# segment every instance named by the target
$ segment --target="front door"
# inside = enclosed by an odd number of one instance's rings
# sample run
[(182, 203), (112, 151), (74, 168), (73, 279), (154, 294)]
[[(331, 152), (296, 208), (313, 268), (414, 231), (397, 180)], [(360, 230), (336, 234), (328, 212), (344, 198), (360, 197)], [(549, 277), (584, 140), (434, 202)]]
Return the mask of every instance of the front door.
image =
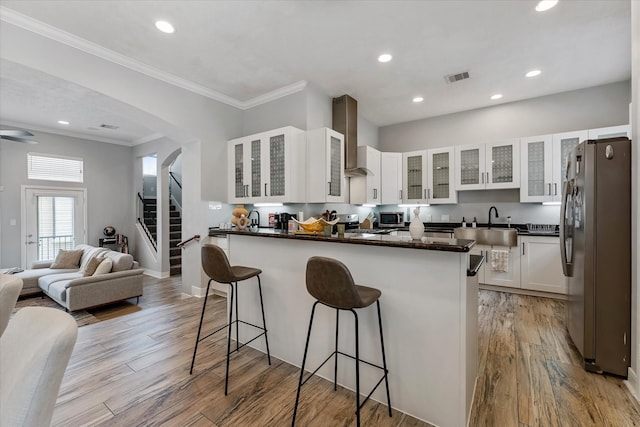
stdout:
[(24, 187), (23, 189), (23, 211), (24, 225), (23, 268), (29, 268), (34, 261), (49, 260), (55, 259), (59, 249), (72, 250), (77, 244), (86, 243), (85, 225), (86, 221), (86, 189), (69, 189), (45, 187)]

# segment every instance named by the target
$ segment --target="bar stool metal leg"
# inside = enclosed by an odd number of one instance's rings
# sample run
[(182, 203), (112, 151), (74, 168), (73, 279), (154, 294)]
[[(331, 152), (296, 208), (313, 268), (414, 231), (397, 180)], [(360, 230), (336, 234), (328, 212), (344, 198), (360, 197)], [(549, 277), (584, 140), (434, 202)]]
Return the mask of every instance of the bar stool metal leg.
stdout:
[(338, 390), (337, 389), (337, 380), (338, 358), (338, 342), (339, 320), (339, 309), (336, 309), (336, 322), (335, 343), (335, 355), (334, 376), (334, 391)]
[(201, 332), (203, 320), (206, 307), (207, 300), (209, 293), (210, 286), (212, 279), (210, 279), (207, 284), (207, 288), (203, 302), (203, 306), (199, 326), (195, 345), (190, 370), (190, 375), (192, 374), (196, 355), (197, 350)]
[(388, 408), (389, 416), (392, 417), (392, 409), (390, 401), (390, 396), (388, 380), (388, 371), (386, 362), (385, 349), (384, 345), (382, 325), (380, 303), (377, 299), (377, 309), (379, 322), (380, 338), (382, 354), (384, 373), (384, 377), (388, 404)]
[(315, 311), (316, 307), (319, 302), (317, 300), (313, 305), (310, 318), (308, 331), (306, 340), (305, 347), (302, 364), (300, 371), (299, 381), (298, 386), (294, 408), (292, 423), (292, 427), (295, 427), (296, 416), (300, 395), (301, 388), (303, 383), (304, 369), (308, 352), (308, 350), (313, 321)]
[[(228, 391), (229, 364), (230, 360), (231, 344), (231, 339), (233, 319), (234, 295), (234, 283), (229, 283), (231, 295), (230, 308), (228, 329), (227, 346), (226, 368), (225, 383), (225, 396), (227, 395)], [(236, 331), (238, 326), (236, 323)], [(237, 311), (236, 313), (236, 320), (237, 318)], [(237, 304), (237, 297), (236, 302)]]
[(266, 324), (262, 294), (260, 277), (259, 274), (257, 277), (258, 281), (258, 285), (261, 307), (263, 323), (263, 327), (265, 339), (268, 358), (268, 364), (271, 365), (269, 346), (268, 341)]
[(359, 355), (359, 330), (358, 317), (356, 312), (353, 308), (349, 310), (354, 314), (355, 324), (355, 352), (356, 374), (356, 411), (357, 427), (360, 427), (360, 387), (359, 364), (360, 360)]

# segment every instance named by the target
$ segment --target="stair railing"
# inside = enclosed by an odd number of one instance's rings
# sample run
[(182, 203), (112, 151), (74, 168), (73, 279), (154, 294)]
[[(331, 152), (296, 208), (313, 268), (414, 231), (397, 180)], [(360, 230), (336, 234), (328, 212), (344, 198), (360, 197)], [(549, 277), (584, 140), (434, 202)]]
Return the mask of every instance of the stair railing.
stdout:
[(180, 242), (175, 246), (183, 248), (184, 246), (192, 241), (199, 241), (200, 237), (200, 235), (194, 235), (194, 236), (190, 238)]
[(156, 218), (146, 218), (145, 215), (147, 203), (139, 192), (137, 194), (138, 198), (137, 203), (137, 218), (138, 222), (144, 230), (147, 237), (155, 250), (157, 251), (157, 246), (156, 241), (149, 229), (147, 225), (156, 225), (157, 223)]
[(170, 198), (174, 201), (180, 211), (182, 207), (182, 186), (181, 182), (178, 178), (173, 172), (169, 171), (170, 180), (169, 187)]

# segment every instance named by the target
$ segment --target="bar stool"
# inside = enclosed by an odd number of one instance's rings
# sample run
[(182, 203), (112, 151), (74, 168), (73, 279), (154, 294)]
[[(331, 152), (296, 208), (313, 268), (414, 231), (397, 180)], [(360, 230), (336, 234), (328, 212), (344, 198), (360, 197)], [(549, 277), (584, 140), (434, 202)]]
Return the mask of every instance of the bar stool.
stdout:
[[(264, 335), (266, 344), (268, 363), (271, 364), (260, 279), (261, 269), (242, 266), (230, 266), (227, 256), (220, 247), (213, 245), (204, 245), (201, 250), (201, 260), (203, 268), (209, 279), (205, 296), (190, 370), (192, 375), (197, 350), (199, 342), (228, 327), (225, 386), (225, 395), (227, 395), (228, 389), (229, 363), (230, 355), (256, 339)], [(200, 338), (207, 299), (212, 281), (229, 284), (230, 288), (230, 302), (229, 323)], [(251, 278), (255, 276), (258, 280), (258, 285), (263, 323), (263, 327), (238, 319), (238, 296), (235, 300), (235, 320), (233, 319), (234, 311), (234, 293), (237, 293), (237, 283)], [(261, 330), (263, 332), (239, 346), (238, 327), (239, 322)], [(231, 352), (231, 336), (233, 323), (236, 325), (236, 349)]]
[[(325, 363), (335, 356), (334, 373), (334, 390), (337, 390), (337, 371), (338, 355), (342, 355), (355, 360), (356, 378), (356, 410), (357, 426), (360, 426), (360, 410), (384, 379), (385, 383), (389, 416), (392, 417), (388, 380), (388, 372), (385, 355), (379, 298), (381, 294), (380, 290), (355, 284), (348, 268), (341, 262), (332, 258), (320, 257), (312, 257), (307, 261), (306, 276), (306, 286), (308, 291), (317, 301), (313, 304), (300, 374), (292, 422), (292, 426), (295, 426), (296, 417), (301, 388)], [(336, 309), (335, 351), (303, 381), (304, 371), (315, 310), (318, 303)], [(359, 346), (358, 316), (355, 309), (368, 307), (375, 302), (377, 303), (377, 308), (383, 366), (376, 365), (360, 359)], [(338, 327), (340, 310), (346, 310), (353, 313), (355, 320), (355, 357), (351, 355), (338, 351)], [(384, 374), (361, 404), (360, 402), (360, 390), (359, 365), (361, 361), (366, 364), (383, 370)]]

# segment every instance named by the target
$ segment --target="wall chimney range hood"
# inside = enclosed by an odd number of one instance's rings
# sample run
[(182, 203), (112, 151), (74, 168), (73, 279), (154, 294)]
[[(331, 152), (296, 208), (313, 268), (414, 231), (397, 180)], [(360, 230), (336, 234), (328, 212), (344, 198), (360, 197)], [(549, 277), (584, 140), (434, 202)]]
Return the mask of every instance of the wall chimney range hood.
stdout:
[(345, 175), (349, 177), (354, 176), (364, 176), (372, 172), (363, 167), (358, 167), (357, 150), (357, 101), (348, 95), (344, 95), (333, 99), (332, 116), (332, 129), (343, 134), (345, 139)]

